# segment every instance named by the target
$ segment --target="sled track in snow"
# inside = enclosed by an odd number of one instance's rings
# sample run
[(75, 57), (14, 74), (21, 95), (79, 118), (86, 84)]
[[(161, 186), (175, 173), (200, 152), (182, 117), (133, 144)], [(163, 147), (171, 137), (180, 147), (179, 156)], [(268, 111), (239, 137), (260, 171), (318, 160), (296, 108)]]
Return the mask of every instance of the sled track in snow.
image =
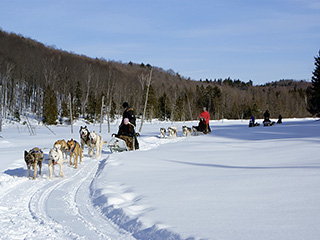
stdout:
[[(92, 200), (90, 195), (92, 182), (99, 166), (99, 161), (94, 159), (89, 159), (84, 163), (79, 165), (77, 170), (67, 166), (63, 169), (67, 170), (68, 174), (65, 178), (55, 178), (52, 180), (39, 178), (33, 181), (26, 178), (10, 190), (5, 192), (0, 199), (0, 213), (5, 212), (7, 214), (0, 214), (0, 221), (8, 227), (4, 228), (6, 232), (1, 234), (4, 239), (90, 239), (134, 239), (130, 234), (119, 228), (97, 210), (92, 204)], [(19, 222), (16, 220), (19, 215)]]

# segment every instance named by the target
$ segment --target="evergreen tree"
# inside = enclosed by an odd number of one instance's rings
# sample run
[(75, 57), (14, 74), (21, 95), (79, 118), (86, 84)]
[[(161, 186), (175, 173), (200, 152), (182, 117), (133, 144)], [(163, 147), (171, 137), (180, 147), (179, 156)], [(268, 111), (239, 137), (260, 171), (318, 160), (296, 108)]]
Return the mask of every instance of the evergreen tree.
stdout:
[(159, 98), (158, 105), (158, 116), (161, 120), (165, 120), (170, 118), (171, 114), (171, 108), (170, 101), (166, 93), (165, 93)]
[(55, 92), (51, 89), (49, 85), (48, 85), (44, 93), (43, 102), (43, 122), (47, 124), (56, 124), (56, 121), (58, 117), (57, 98)]
[[(155, 92), (152, 86), (153, 85), (150, 85), (149, 89), (147, 105), (146, 114), (146, 118), (153, 119), (157, 108), (157, 100), (155, 94)], [(145, 85), (143, 97), (143, 101), (145, 100), (146, 96), (147, 87)]]
[(68, 105), (67, 101), (63, 100), (65, 101), (62, 101), (61, 106), (61, 111), (60, 115), (62, 118), (65, 117), (69, 117), (69, 112)]
[(88, 101), (86, 107), (86, 115), (85, 119), (86, 119), (91, 122), (93, 122), (95, 118), (97, 110), (97, 100), (95, 99), (94, 94), (90, 90), (88, 97)]
[(75, 92), (74, 109), (75, 113), (74, 111), (74, 116), (77, 117), (81, 114), (82, 114), (82, 99), (81, 101), (82, 96), (82, 92), (80, 83), (78, 80), (77, 85)]
[(183, 116), (184, 112), (183, 113), (184, 108), (182, 107), (184, 104), (184, 99), (180, 96), (178, 96), (177, 100), (176, 100), (174, 108), (175, 108), (174, 111), (174, 119), (172, 120), (177, 121), (183, 120)]
[(319, 56), (315, 57), (315, 70), (313, 71), (312, 82), (312, 87), (308, 89), (308, 90), (310, 97), (308, 102), (308, 106), (307, 110), (313, 115), (320, 115), (320, 50), (319, 52)]

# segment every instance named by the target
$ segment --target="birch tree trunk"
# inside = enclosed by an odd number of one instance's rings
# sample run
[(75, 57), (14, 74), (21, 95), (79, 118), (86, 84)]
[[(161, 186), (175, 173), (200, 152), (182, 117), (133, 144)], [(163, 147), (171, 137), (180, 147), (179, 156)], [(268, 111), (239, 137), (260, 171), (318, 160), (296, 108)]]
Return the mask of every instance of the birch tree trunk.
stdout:
[(151, 67), (149, 78), (147, 84), (146, 100), (145, 101), (143, 114), (142, 116), (141, 123), (140, 127), (139, 132), (141, 132), (143, 125), (144, 120), (147, 106), (148, 98), (149, 90), (151, 82), (152, 76), (152, 69)]
[(101, 112), (100, 117), (100, 132), (99, 130), (100, 134), (102, 130), (103, 116), (104, 102), (104, 96), (102, 96)]

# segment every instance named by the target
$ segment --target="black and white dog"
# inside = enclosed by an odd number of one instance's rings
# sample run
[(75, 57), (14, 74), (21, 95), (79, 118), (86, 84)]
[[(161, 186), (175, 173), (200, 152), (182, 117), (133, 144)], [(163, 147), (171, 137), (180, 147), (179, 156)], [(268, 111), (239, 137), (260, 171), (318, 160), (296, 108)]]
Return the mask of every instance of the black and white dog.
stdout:
[(192, 131), (191, 128), (190, 128), (186, 126), (182, 126), (183, 136), (186, 137), (191, 136)]
[(82, 155), (83, 157), (84, 148), (86, 144), (88, 147), (88, 154), (91, 158), (93, 154), (93, 152), (94, 150), (90, 140), (90, 133), (88, 129), (87, 130), (87, 126), (83, 127), (81, 126), (79, 131), (80, 135), (81, 143)]
[(178, 137), (177, 136), (177, 131), (178, 133), (177, 127), (170, 127), (168, 128), (169, 136), (169, 137), (174, 138)]
[(160, 128), (160, 138), (165, 138), (166, 136), (166, 129), (164, 128)]

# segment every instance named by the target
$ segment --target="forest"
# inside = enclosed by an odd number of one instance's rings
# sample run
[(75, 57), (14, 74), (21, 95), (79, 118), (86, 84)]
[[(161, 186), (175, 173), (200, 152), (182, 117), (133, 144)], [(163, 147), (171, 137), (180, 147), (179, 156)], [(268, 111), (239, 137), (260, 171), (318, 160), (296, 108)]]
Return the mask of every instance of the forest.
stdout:
[(134, 109), (137, 117), (141, 117), (146, 103), (146, 119), (152, 119), (156, 118), (175, 121), (196, 120), (203, 106), (207, 107), (212, 119), (249, 119), (252, 115), (261, 119), (266, 108), (271, 112), (271, 118), (277, 118), (280, 113), (284, 118), (312, 116), (307, 110), (308, 97), (307, 90), (311, 83), (304, 80), (282, 80), (270, 82), (263, 85), (253, 85), (253, 81), (244, 82), (238, 79), (209, 79), (197, 81), (182, 76), (171, 69), (167, 70), (145, 63), (126, 63), (103, 59), (93, 58), (45, 45), (37, 41), (18, 34), (5, 32), (0, 29), (0, 73), (1, 111), (4, 117), (19, 120), (21, 115), (33, 113), (42, 121), (48, 124), (56, 124), (63, 119), (73, 119), (81, 117), (91, 122), (100, 120), (101, 114), (112, 118), (117, 114), (122, 114), (121, 104), (126, 100)]

